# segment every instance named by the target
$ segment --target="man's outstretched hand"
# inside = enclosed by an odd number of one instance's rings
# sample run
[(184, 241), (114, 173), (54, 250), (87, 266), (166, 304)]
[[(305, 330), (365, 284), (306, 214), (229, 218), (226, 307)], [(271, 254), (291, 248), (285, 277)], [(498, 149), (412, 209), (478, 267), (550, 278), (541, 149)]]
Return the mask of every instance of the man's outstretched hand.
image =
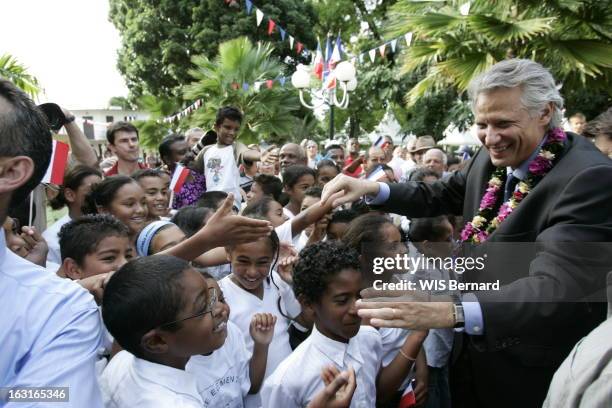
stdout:
[(376, 196), (379, 192), (379, 187), (378, 183), (372, 181), (357, 179), (346, 175), (340, 174), (326, 184), (323, 190), (321, 201), (323, 205), (328, 205), (327, 200), (332, 199), (332, 195), (343, 190), (344, 193), (341, 197), (333, 199), (332, 204), (333, 208), (335, 208), (346, 203), (353, 202), (365, 195)]

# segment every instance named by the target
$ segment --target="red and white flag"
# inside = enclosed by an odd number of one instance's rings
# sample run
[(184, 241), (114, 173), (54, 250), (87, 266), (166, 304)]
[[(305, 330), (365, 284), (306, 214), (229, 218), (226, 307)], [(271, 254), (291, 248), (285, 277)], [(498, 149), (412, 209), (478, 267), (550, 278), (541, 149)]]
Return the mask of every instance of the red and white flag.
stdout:
[(317, 77), (321, 80), (323, 77), (324, 61), (323, 56), (320, 45), (320, 42), (318, 42), (317, 47), (316, 53), (314, 61), (314, 72)]
[(400, 402), (398, 408), (411, 408), (415, 406), (416, 404), (416, 399), (414, 391), (411, 384), (408, 384), (400, 400)]
[(189, 175), (189, 170), (185, 167), (179, 164), (177, 164), (170, 183), (170, 190), (176, 193), (180, 192), (186, 180)]
[(53, 148), (50, 163), (45, 175), (41, 182), (49, 184), (59, 185), (63, 185), (64, 174), (68, 161), (69, 145), (65, 143), (53, 140)]

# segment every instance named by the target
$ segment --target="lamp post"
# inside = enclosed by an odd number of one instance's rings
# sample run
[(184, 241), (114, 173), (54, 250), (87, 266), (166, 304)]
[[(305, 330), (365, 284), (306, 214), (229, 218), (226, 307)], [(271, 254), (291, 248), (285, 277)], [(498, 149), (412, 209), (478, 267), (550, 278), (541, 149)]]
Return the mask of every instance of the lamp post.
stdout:
[[(324, 86), (322, 89), (310, 89), (311, 74), (308, 66), (300, 64), (291, 77), (292, 85), (299, 91), (300, 101), (302, 105), (312, 110), (317, 109), (327, 104), (330, 108), (330, 140), (334, 139), (334, 108), (346, 109), (349, 103), (350, 93), (356, 89), (357, 84), (355, 67), (349, 61), (344, 61), (339, 63), (335, 69), (330, 75), (334, 75), (336, 79), (336, 86), (330, 89)], [(318, 103), (309, 104), (304, 97), (304, 92), (307, 88), (313, 100), (320, 99)], [(337, 92), (338, 86), (342, 93), (342, 97), (338, 101)]]

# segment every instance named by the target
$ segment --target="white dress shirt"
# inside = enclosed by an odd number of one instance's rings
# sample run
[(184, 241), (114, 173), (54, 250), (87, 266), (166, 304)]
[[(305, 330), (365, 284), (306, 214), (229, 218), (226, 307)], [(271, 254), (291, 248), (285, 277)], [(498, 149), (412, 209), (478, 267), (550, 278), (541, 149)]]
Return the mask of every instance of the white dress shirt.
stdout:
[[(0, 328), (0, 386), (5, 387), (69, 387), (69, 401), (58, 404), (64, 407), (102, 407), (101, 398), (96, 376), (95, 366), (97, 351), (101, 344), (101, 322), (97, 306), (92, 296), (76, 282), (61, 278), (18, 256), (6, 248), (4, 233), (0, 235)], [(25, 407), (31, 404), (11, 403), (7, 407)], [(0, 395), (0, 406), (4, 405)]]
[(66, 214), (49, 227), (42, 233), (42, 237), (44, 238), (47, 243), (49, 250), (47, 256), (47, 261), (57, 264), (62, 264), (60, 250), (59, 239), (58, 234), (62, 226), (66, 224), (71, 221), (70, 215)]
[(203, 407), (243, 408), (244, 400), (250, 388), (250, 382), (249, 367), (251, 355), (247, 350), (245, 345), (242, 331), (233, 322), (227, 321), (227, 336), (222, 347), (214, 351), (209, 355), (199, 355), (191, 357), (186, 367), (186, 371), (193, 374), (196, 379), (198, 391), (203, 401)]
[(169, 407), (176, 408), (200, 408), (204, 405), (197, 389), (196, 380), (194, 375), (183, 370), (151, 362), (136, 357), (124, 349), (113, 357), (103, 372), (100, 383), (106, 408), (130, 408), (134, 407), (145, 408)]
[(351, 366), (355, 369), (357, 386), (352, 399), (350, 407), (355, 408), (370, 408), (375, 406), (376, 400), (376, 379), (381, 365), (382, 355), (382, 343), (380, 334), (373, 328), (368, 326), (361, 326), (358, 334), (347, 343), (335, 341), (323, 335), (314, 327), (310, 336), (286, 359), (281, 363), (271, 376), (267, 379), (261, 392), (264, 407), (281, 407), (285, 408), (300, 407), (305, 407), (317, 393), (325, 387), (320, 375), (323, 368), (328, 365), (333, 364), (340, 370), (346, 370)]

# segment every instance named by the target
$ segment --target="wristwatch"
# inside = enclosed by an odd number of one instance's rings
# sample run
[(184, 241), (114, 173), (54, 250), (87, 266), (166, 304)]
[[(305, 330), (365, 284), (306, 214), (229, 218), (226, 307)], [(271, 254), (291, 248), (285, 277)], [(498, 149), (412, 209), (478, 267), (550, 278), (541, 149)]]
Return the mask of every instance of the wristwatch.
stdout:
[(456, 301), (453, 306), (454, 307), (453, 312), (454, 324), (453, 328), (464, 328), (465, 326), (465, 322), (464, 311), (463, 306), (460, 301)]
[(69, 115), (71, 116), (66, 116), (65, 119), (64, 125), (71, 123), (75, 121), (75, 116), (73, 115)]

